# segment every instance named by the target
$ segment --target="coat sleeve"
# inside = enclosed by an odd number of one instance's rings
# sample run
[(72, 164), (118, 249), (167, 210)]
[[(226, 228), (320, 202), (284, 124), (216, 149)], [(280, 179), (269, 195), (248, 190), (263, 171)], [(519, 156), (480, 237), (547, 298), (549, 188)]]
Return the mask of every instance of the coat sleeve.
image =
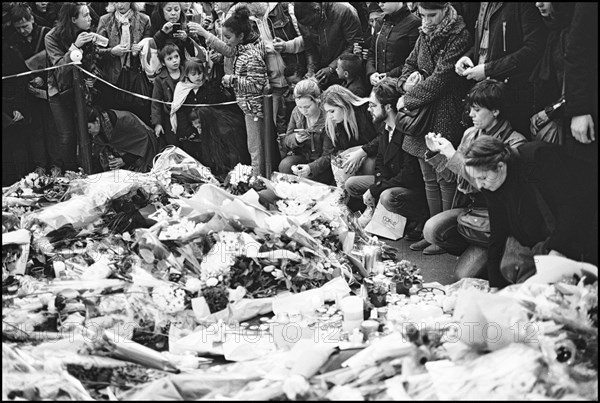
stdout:
[(289, 124), (287, 129), (286, 134), (281, 141), (283, 147), (286, 151), (296, 149), (301, 145), (297, 141), (295, 137), (294, 130), (298, 128), (297, 119), (297, 107), (292, 112)]
[[(437, 62), (435, 69), (431, 75), (418, 83), (404, 95), (405, 108), (413, 110), (437, 100), (443, 93), (447, 91), (450, 83), (456, 78), (455, 67), (455, 63), (465, 51), (470, 43), (470, 35), (465, 28), (459, 35), (449, 39)], [(405, 81), (408, 77), (407, 72), (405, 68), (402, 77)], [(411, 55), (417, 50), (416, 46)]]
[[(161, 103), (152, 100), (151, 105), (151, 123), (155, 126), (162, 123), (162, 113), (163, 107)], [(153, 87), (152, 98), (158, 100), (164, 100), (163, 86), (161, 81), (157, 78), (154, 83)]]
[(229, 46), (224, 42), (214, 35), (210, 33), (210, 36), (206, 40), (207, 45), (221, 54), (226, 57), (230, 57), (231, 58), (235, 56), (235, 50)]
[[(409, 44), (411, 51), (415, 46), (420, 34), (419, 31), (420, 21), (412, 26), (408, 34)], [(403, 71), (404, 64), (403, 64), (393, 69), (388, 72), (387, 76), (392, 77), (400, 77)]]
[[(590, 2), (578, 2), (575, 6), (574, 14), (568, 36), (565, 60), (565, 87), (566, 109), (565, 113), (567, 117), (578, 116), (597, 113), (593, 106), (597, 106), (597, 50), (598, 28), (598, 4)], [(596, 54), (596, 64), (592, 63), (589, 58)], [(595, 31), (595, 41), (591, 37)]]
[(489, 77), (503, 79), (512, 71), (517, 70), (525, 70), (532, 69), (535, 64), (541, 57), (544, 50), (546, 38), (546, 29), (540, 14), (533, 3), (520, 3), (521, 8), (520, 13), (521, 29), (523, 36), (523, 44), (520, 49), (499, 59), (485, 63), (485, 74)]
[[(98, 26), (96, 33), (109, 39), (108, 26), (110, 14), (109, 16), (108, 14), (101, 17)], [(103, 61), (112, 57), (111, 51), (112, 49), (110, 46), (105, 48), (99, 47), (97, 49), (98, 54)]]
[(369, 81), (369, 77), (374, 73), (377, 72), (375, 60), (377, 40), (380, 34), (378, 33), (373, 36), (370, 47), (367, 54), (366, 69), (366, 77)]

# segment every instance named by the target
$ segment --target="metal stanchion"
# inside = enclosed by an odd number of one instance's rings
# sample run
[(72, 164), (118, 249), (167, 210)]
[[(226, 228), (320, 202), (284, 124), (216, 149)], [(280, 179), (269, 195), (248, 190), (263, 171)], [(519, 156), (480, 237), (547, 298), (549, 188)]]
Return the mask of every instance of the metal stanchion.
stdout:
[(265, 164), (265, 174), (267, 178), (270, 178), (271, 174), (273, 171), (272, 163), (273, 151), (272, 143), (273, 129), (273, 105), (272, 96), (271, 94), (263, 96), (264, 129), (265, 128), (264, 132)]
[(76, 127), (78, 144), (80, 161), (81, 166), (86, 174), (92, 174), (92, 151), (91, 144), (87, 127), (87, 118), (86, 113), (84, 91), (82, 87), (83, 82), (79, 68), (75, 67), (73, 69), (73, 85), (76, 110)]

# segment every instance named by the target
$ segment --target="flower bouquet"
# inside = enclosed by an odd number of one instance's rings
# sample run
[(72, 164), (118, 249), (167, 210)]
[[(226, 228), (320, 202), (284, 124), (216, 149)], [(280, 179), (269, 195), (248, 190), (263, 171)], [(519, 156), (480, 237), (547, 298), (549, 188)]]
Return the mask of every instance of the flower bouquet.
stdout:
[(410, 288), (414, 285), (422, 285), (423, 280), (420, 269), (414, 264), (407, 260), (403, 260), (393, 265), (387, 265), (385, 275), (391, 277), (396, 286), (396, 292), (399, 294), (409, 295)]
[(347, 179), (354, 175), (355, 175), (356, 171), (349, 171), (345, 168), (343, 166), (345, 162), (348, 150), (346, 150), (331, 156), (331, 167), (335, 181), (336, 181), (337, 187), (343, 189)]
[(227, 176), (224, 183), (225, 189), (235, 196), (240, 196), (251, 190), (258, 192), (267, 188), (263, 178), (253, 175), (251, 166), (243, 165), (239, 162)]
[(153, 167), (151, 172), (155, 175), (159, 184), (170, 197), (191, 197), (198, 189), (202, 184), (209, 183), (214, 185), (218, 185), (218, 181), (211, 172), (210, 168), (206, 167), (177, 147), (172, 146), (166, 148), (163, 152), (157, 155), (153, 163)]

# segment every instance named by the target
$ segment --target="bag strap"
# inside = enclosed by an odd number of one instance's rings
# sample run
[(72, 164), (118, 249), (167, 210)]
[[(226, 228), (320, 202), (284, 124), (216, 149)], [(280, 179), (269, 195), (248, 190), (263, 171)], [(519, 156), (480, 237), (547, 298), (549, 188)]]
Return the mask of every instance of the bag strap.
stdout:
[(50, 30), (50, 28), (45, 26), (42, 26), (41, 28), (40, 35), (38, 38), (36, 45), (34, 49), (36, 53), (40, 51), (39, 49), (45, 37)]

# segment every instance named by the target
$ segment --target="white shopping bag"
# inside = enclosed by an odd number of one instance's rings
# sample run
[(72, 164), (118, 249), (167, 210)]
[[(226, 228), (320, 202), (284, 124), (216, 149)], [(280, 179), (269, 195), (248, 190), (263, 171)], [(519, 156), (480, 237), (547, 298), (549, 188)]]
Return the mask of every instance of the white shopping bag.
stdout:
[(365, 231), (378, 236), (393, 240), (396, 240), (403, 237), (407, 219), (399, 214), (388, 211), (381, 203), (378, 203), (372, 218), (368, 225), (365, 227)]

